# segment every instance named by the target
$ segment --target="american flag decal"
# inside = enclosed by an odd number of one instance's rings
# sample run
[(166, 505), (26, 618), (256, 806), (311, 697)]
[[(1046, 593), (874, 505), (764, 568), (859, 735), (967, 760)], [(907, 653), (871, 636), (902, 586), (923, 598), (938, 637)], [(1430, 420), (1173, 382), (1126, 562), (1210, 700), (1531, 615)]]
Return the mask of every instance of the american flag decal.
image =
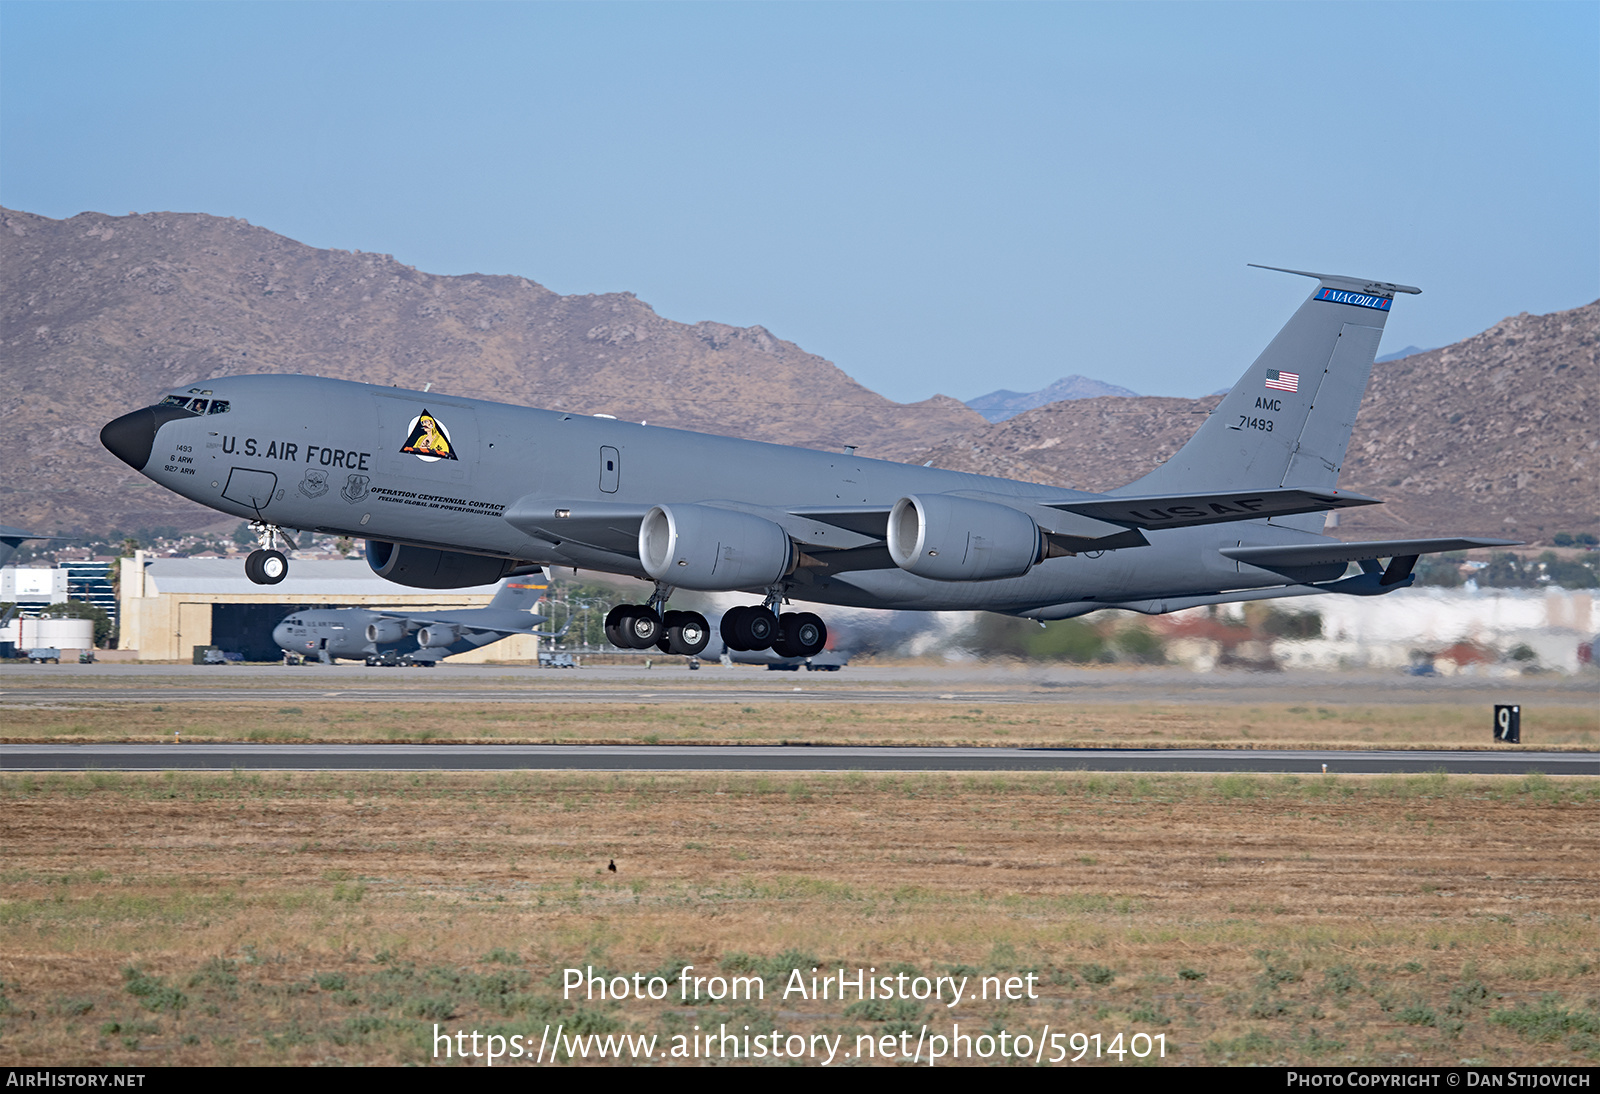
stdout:
[(1268, 369), (1266, 375), (1265, 386), (1270, 389), (1292, 392), (1298, 392), (1299, 374), (1291, 372)]

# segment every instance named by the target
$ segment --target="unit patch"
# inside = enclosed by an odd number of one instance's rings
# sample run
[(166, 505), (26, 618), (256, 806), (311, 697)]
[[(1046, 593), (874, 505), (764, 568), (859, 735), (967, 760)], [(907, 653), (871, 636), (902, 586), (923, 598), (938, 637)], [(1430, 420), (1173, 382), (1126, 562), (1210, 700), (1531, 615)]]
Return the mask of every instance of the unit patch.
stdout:
[(1315, 295), (1315, 299), (1369, 308), (1384, 311), (1390, 310), (1392, 303), (1392, 297), (1385, 297), (1330, 288), (1323, 288)]
[(347, 482), (340, 492), (342, 497), (350, 504), (355, 504), (368, 496), (369, 490), (370, 476), (359, 474), (352, 474), (347, 477)]
[(457, 460), (448, 429), (425, 409), (410, 423), (408, 437), (400, 452), (414, 455), (426, 462), (435, 462), (442, 459)]
[(317, 469), (308, 469), (298, 487), (300, 492), (307, 497), (313, 499), (319, 498), (328, 492), (329, 487), (328, 478), (328, 472)]

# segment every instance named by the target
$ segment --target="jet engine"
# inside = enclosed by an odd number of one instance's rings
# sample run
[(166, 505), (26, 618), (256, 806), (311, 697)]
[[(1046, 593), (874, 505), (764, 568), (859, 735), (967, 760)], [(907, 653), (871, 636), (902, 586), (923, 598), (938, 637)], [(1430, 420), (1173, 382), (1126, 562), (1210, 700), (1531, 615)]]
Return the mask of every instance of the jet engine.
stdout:
[(429, 624), (417, 632), (417, 638), (419, 645), (423, 648), (438, 648), (447, 647), (455, 643), (460, 637), (461, 629), (453, 624)]
[(706, 591), (724, 591), (771, 585), (793, 570), (797, 559), (793, 544), (783, 527), (755, 514), (692, 504), (653, 507), (646, 515), (639, 530), (639, 555), (646, 572), (655, 579), (682, 588)]
[(1047, 540), (1030, 516), (1007, 506), (948, 494), (909, 495), (897, 500), (888, 519), (887, 545), (892, 559), (900, 568), (921, 577), (943, 581), (977, 581), (1022, 576), (1046, 556)]
[(386, 644), (399, 642), (404, 639), (406, 632), (406, 625), (402, 620), (384, 618), (368, 624), (365, 630), (366, 640), (371, 643)]
[(411, 587), (433, 589), (457, 588), (495, 583), (520, 565), (516, 561), (479, 555), (410, 546), (369, 539), (366, 544), (366, 556), (370, 567), (379, 576), (393, 582)]

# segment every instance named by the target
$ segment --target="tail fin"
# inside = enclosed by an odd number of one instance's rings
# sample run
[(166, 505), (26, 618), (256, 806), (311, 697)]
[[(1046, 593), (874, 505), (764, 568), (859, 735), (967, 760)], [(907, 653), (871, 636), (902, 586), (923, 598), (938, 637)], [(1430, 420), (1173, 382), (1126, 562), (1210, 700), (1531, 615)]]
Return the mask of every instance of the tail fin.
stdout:
[(548, 581), (541, 575), (529, 575), (512, 577), (505, 579), (488, 605), (488, 608), (532, 611), (539, 600), (548, 593)]
[[(1421, 292), (1417, 288), (1340, 276), (1258, 267), (1317, 278), (1320, 284), (1187, 443), (1172, 458), (1146, 476), (1111, 493), (1133, 495), (1278, 487), (1335, 487), (1394, 294)], [(1273, 523), (1320, 532), (1325, 515), (1314, 513), (1273, 519)]]

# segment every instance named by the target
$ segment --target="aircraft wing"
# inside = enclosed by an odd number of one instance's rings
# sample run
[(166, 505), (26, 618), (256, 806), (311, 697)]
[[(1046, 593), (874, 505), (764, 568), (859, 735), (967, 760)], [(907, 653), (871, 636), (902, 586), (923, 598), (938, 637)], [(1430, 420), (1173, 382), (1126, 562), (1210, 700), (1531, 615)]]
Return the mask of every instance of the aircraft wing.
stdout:
[(521, 531), (555, 545), (568, 541), (611, 553), (637, 558), (639, 526), (651, 507), (619, 502), (524, 498), (509, 507), (503, 515), (506, 520)]
[(1366, 561), (1470, 549), (1516, 545), (1519, 541), (1483, 538), (1435, 538), (1431, 539), (1334, 542), (1301, 545), (1221, 548), (1220, 553), (1226, 557), (1251, 565), (1266, 567), (1289, 566), (1297, 567)]
[[(989, 501), (1028, 513), (1042, 529), (1070, 550), (1091, 550), (1145, 545), (1143, 537), (1128, 537), (1127, 529), (1174, 528), (1242, 520), (1252, 520), (1380, 503), (1378, 499), (1343, 490), (1310, 488), (1271, 488), (1262, 490), (1199, 494), (1116, 497), (1104, 495), (1057, 500), (1044, 500), (974, 491), (953, 491), (956, 495)], [(797, 516), (843, 528), (880, 540), (885, 538), (891, 507), (885, 506), (800, 507), (788, 511)]]
[(470, 608), (423, 614), (410, 612), (365, 609), (380, 617), (398, 620), (407, 624), (408, 632), (432, 625), (447, 625), (473, 631), (485, 631), (507, 636), (517, 634), (539, 634), (537, 626), (547, 621), (547, 616), (516, 610), (485, 608)]
[[(1065, 509), (1065, 503), (1042, 503), (1030, 498), (980, 491), (965, 490), (949, 492), (955, 496), (966, 497), (1002, 505), (1027, 514), (1052, 543), (1051, 557), (1065, 553), (1143, 546), (1149, 544), (1139, 531)], [(808, 552), (815, 556), (812, 563), (838, 571), (886, 568), (894, 565), (884, 544), (892, 506), (853, 506), (845, 507), (804, 507), (787, 510), (794, 518), (831, 525), (858, 535), (863, 541), (846, 550)]]
[(1172, 528), (1291, 515), (1382, 503), (1377, 499), (1344, 490), (1311, 488), (1271, 488), (1266, 490), (1184, 495), (1115, 497), (1041, 503), (1046, 506), (1121, 525), (1144, 529)]
[(885, 540), (891, 506), (860, 505), (856, 506), (818, 506), (789, 508), (787, 512), (796, 517), (826, 524), (877, 540)]

